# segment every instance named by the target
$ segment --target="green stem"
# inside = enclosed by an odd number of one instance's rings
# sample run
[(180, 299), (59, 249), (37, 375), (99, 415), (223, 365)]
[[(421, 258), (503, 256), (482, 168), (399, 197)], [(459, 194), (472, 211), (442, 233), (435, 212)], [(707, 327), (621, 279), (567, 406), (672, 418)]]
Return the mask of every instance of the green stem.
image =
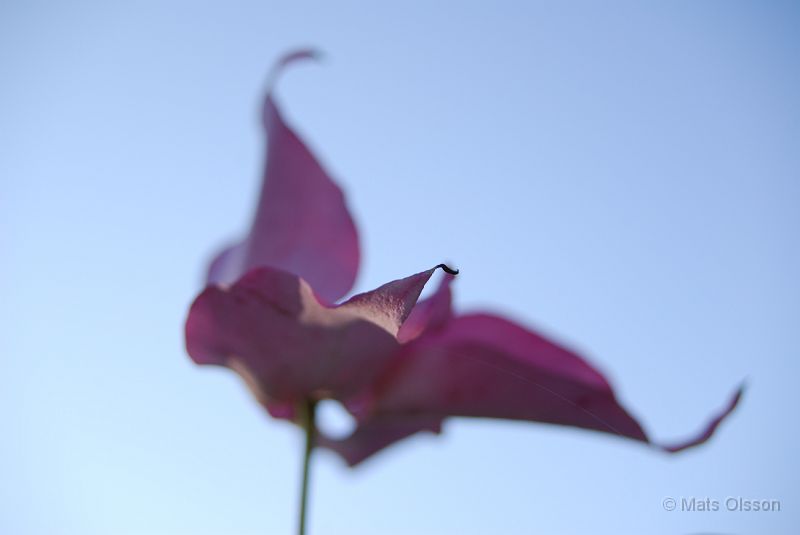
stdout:
[(315, 411), (316, 413), (316, 402), (312, 400), (308, 400), (300, 405), (300, 415), (301, 422), (305, 430), (305, 448), (303, 460), (302, 479), (299, 513), (299, 518), (298, 535), (305, 535), (306, 531), (306, 516), (308, 496), (310, 464), (311, 456), (313, 450), (316, 432)]

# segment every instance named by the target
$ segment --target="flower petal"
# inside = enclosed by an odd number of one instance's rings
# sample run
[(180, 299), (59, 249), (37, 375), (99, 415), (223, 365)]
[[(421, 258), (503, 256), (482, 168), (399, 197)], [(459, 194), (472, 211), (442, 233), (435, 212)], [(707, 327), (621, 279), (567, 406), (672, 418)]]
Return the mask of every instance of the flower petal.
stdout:
[(333, 439), (323, 434), (318, 435), (316, 445), (333, 451), (341, 456), (349, 466), (355, 466), (374, 454), (392, 444), (408, 437), (421, 431), (426, 431), (438, 434), (441, 430), (441, 419), (422, 416), (410, 416), (412, 417), (389, 418), (381, 418), (365, 423), (359, 424), (352, 434), (342, 439)]
[(436, 268), (388, 283), (373, 291), (358, 295), (340, 306), (332, 307), (320, 302), (307, 282), (295, 275), (278, 269), (266, 267), (252, 270), (230, 287), (210, 285), (197, 298), (190, 309), (186, 324), (187, 351), (196, 363), (226, 366), (240, 374), (262, 404), (274, 415), (291, 419), (293, 405), (301, 400), (326, 398), (347, 399), (367, 388), (401, 348), (395, 337), (399, 324), (408, 316), (425, 284)]
[[(377, 418), (366, 422), (362, 421), (350, 436), (340, 439), (333, 439), (320, 434), (318, 445), (329, 449), (339, 454), (349, 465), (353, 466), (395, 442), (422, 431), (440, 433), (442, 419), (423, 416), (411, 416), (398, 418)], [(452, 316), (450, 284), (456, 276), (446, 272), (433, 295), (422, 301), (418, 301), (400, 328), (397, 335), (399, 341), (403, 343), (415, 338), (427, 330), (440, 327)], [(364, 399), (358, 398), (347, 401), (345, 406), (355, 415), (363, 414)]]
[[(356, 295), (343, 304), (338, 308), (356, 313), (385, 328), (387, 332), (397, 336), (401, 327), (412, 312), (425, 285), (437, 269), (441, 268), (449, 275), (454, 275), (458, 273), (442, 263), (430, 269), (405, 278), (392, 281), (372, 291)], [(428, 311), (421, 314), (430, 314)]]
[(455, 276), (448, 273), (442, 279), (435, 293), (430, 297), (417, 303), (408, 317), (401, 326), (398, 333), (398, 339), (401, 343), (405, 343), (417, 337), (428, 329), (435, 329), (445, 324), (452, 316), (452, 293), (450, 286)]
[[(266, 164), (261, 193), (253, 223), (249, 233), (243, 241), (225, 249), (211, 262), (208, 274), (208, 282), (230, 284), (254, 267), (269, 266), (297, 274), (311, 284), (319, 295), (328, 302), (333, 302), (345, 295), (351, 288), (357, 273), (360, 257), (356, 227), (346, 205), (342, 192), (306, 146), (283, 119), (270, 89), (264, 101), (263, 122), (267, 136)], [(288, 55), (278, 62), (271, 77), (275, 80), (283, 67), (297, 60), (314, 57), (311, 51), (300, 51)]]
[(603, 376), (573, 353), (498, 316), (472, 315), (455, 318), (442, 330), (420, 338), (410, 345), (402, 362), (378, 389), (377, 409), (381, 411), (473, 416), (534, 420), (593, 428), (641, 438), (644, 434), (636, 422), (615, 402), (612, 390)]
[(726, 405), (720, 413), (709, 421), (701, 432), (696, 436), (681, 443), (673, 445), (661, 445), (660, 447), (666, 451), (672, 453), (676, 453), (701, 444), (708, 440), (715, 432), (724, 419), (735, 409), (744, 393), (745, 386), (741, 384), (731, 397)]
[(398, 343), (385, 329), (351, 311), (328, 307), (320, 303), (308, 284), (294, 274), (271, 268), (257, 268), (229, 287), (209, 286), (197, 297), (190, 310), (186, 324), (187, 351), (196, 363), (228, 366), (240, 374), (262, 404), (275, 414), (287, 413), (288, 407), (304, 399), (330, 397), (338, 398), (351, 396), (373, 380), (388, 358), (397, 351)]
[[(585, 428), (652, 443), (636, 420), (619, 404), (611, 387), (602, 375), (576, 354), (503, 318), (486, 314), (456, 317), (441, 329), (428, 332), (406, 345), (403, 352), (377, 383), (371, 398), (366, 400), (360, 416), (364, 430), (357, 429), (352, 436), (354, 444), (346, 444), (347, 438), (332, 447), (350, 463), (356, 458), (360, 460), (393, 442), (424, 429), (424, 424), (452, 416), (484, 417), (534, 421)], [(677, 446), (658, 446), (670, 452), (679, 451), (707, 441), (723, 419), (733, 410), (741, 394), (740, 390), (720, 414), (697, 437)], [(408, 417), (403, 436), (387, 432), (380, 436), (381, 422), (391, 422)], [(413, 429), (413, 417), (418, 418), (418, 427)]]

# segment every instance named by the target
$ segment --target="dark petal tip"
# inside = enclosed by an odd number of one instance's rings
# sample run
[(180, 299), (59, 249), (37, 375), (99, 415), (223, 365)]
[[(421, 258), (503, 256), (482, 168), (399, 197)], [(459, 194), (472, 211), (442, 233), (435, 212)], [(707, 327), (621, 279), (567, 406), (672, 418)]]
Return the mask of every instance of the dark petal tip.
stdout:
[(453, 269), (444, 264), (439, 264), (433, 269), (440, 268), (445, 272), (448, 274), (452, 275), (456, 275), (460, 274), (458, 269)]

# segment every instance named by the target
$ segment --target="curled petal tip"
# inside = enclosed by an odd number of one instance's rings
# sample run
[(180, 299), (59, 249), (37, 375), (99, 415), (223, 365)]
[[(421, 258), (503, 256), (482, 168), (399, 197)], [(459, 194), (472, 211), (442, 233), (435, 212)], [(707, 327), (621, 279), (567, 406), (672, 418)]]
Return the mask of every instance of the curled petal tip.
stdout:
[(453, 269), (448, 266), (447, 265), (442, 263), (443, 264), (438, 264), (434, 269), (440, 268), (446, 273), (452, 275), (456, 275), (460, 274), (458, 269)]
[(708, 422), (702, 432), (692, 439), (680, 444), (672, 445), (660, 445), (661, 449), (669, 453), (676, 453), (694, 447), (703, 443), (710, 439), (722, 422), (732, 413), (739, 403), (745, 391), (745, 382), (742, 382), (734, 393), (730, 398), (726, 406), (714, 417)]
[(323, 58), (323, 54), (320, 50), (313, 48), (301, 48), (284, 54), (278, 61), (278, 65), (282, 67), (298, 60), (307, 59), (311, 59), (319, 61)]
[(306, 48), (304, 49), (299, 49), (288, 52), (279, 57), (269, 72), (267, 79), (267, 98), (269, 101), (273, 89), (282, 71), (289, 65), (302, 60), (309, 60), (320, 61), (323, 55), (318, 49)]

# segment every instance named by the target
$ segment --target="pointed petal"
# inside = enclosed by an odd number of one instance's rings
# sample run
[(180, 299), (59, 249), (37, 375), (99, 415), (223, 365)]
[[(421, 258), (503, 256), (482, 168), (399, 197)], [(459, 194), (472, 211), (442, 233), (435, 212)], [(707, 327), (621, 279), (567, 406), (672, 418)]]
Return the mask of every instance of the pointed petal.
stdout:
[(354, 296), (338, 308), (354, 312), (383, 327), (386, 331), (395, 336), (411, 313), (425, 285), (438, 267), (452, 275), (458, 273), (443, 264), (439, 264), (433, 268), (402, 279), (395, 280), (383, 285), (377, 289)]
[(454, 279), (454, 275), (445, 274), (436, 291), (431, 297), (417, 303), (409, 316), (399, 329), (398, 339), (401, 343), (405, 343), (417, 337), (428, 329), (436, 329), (445, 324), (452, 316), (452, 293), (450, 289), (450, 285)]
[[(263, 121), (267, 136), (266, 165), (261, 193), (253, 223), (249, 233), (242, 242), (226, 249), (213, 260), (208, 273), (208, 281), (229, 284), (254, 267), (269, 266), (293, 273), (308, 281), (322, 298), (333, 303), (349, 291), (355, 279), (359, 263), (359, 250), (357, 232), (341, 191), (306, 146), (283, 119), (270, 90), (264, 102)], [(286, 56), (278, 63), (271, 78), (275, 79), (283, 67), (297, 60), (314, 57), (310, 51), (301, 51)]]
[[(640, 424), (619, 404), (611, 387), (602, 375), (576, 354), (503, 318), (484, 314), (455, 317), (445, 328), (423, 335), (406, 346), (404, 353), (378, 382), (372, 398), (371, 419), (404, 415), (424, 415), (435, 418), (450, 416), (471, 416), (535, 421), (591, 429), (650, 443)], [(717, 418), (695, 439), (677, 447), (668, 447), (666, 451), (677, 451), (703, 442), (709, 438), (722, 420), (732, 411), (738, 399), (738, 394), (722, 414)]]

